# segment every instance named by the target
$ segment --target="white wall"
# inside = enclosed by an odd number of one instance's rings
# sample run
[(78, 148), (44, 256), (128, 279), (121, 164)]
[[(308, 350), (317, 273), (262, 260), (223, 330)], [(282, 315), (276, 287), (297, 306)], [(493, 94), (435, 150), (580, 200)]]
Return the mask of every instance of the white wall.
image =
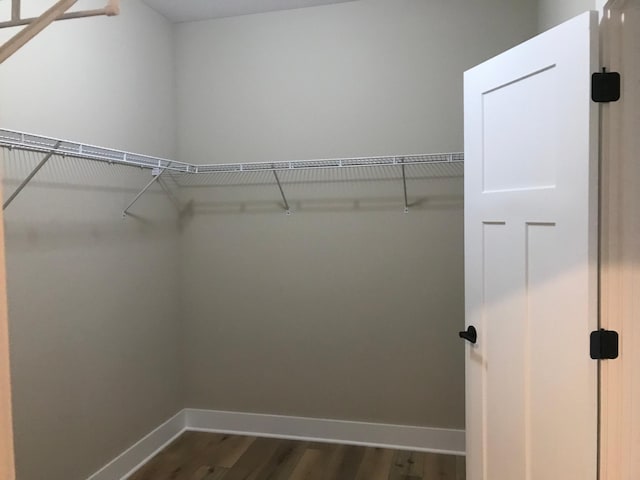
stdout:
[(599, 0), (539, 0), (539, 31), (545, 31), (569, 19), (587, 11), (601, 8), (603, 2)]
[(442, 150), (460, 150), (462, 146), (462, 71), (514, 44), (531, 36), (536, 3), (525, 0), (485, 0), (480, 2), (404, 0), (362, 0), (346, 4), (177, 25), (179, 145), (182, 160), (198, 162), (269, 160)]
[[(343, 182), (309, 185), (299, 184), (305, 175), (286, 178), (285, 187), (297, 213), (286, 218), (277, 205), (279, 194), (270, 176), (253, 178), (266, 185), (258, 188), (192, 188), (185, 198), (195, 198), (194, 215), (185, 225), (182, 237), (187, 404), (192, 407), (457, 428), (464, 426), (464, 348), (456, 333), (463, 327), (462, 179), (413, 180), (409, 193), (423, 202), (408, 215), (402, 213), (402, 182)], [(524, 0), (486, 0), (478, 3), (459, 0), (363, 0), (339, 5), (177, 25), (178, 144), (181, 159), (193, 162), (263, 161), (431, 152), (463, 150), (462, 71), (534, 35), (537, 27), (536, 3)]]
[[(140, 151), (145, 153), (169, 156), (175, 155), (174, 82), (173, 78), (172, 27), (166, 20), (139, 0), (123, 2), (122, 16), (112, 18), (102, 17), (60, 22), (53, 24), (2, 65), (0, 73), (0, 122), (4, 127)], [(33, 15), (52, 4), (49, 0), (24, 0), (24, 16)], [(85, 9), (104, 7), (104, 0), (81, 0), (77, 7)], [(0, 32), (4, 40), (17, 31), (13, 29)], [(11, 2), (3, 2), (5, 11)]]
[[(161, 193), (154, 189), (136, 207), (137, 217), (123, 221), (117, 214), (149, 175), (55, 158), (6, 213), (9, 293), (18, 471), (20, 480), (81, 480), (184, 405), (449, 427), (463, 426), (463, 354), (457, 332), (462, 326), (462, 219), (460, 178), (410, 181), (411, 197), (422, 202), (403, 216), (397, 181), (310, 188), (287, 184), (299, 213), (289, 218), (277, 210), (275, 189), (192, 189), (185, 194), (198, 200), (178, 242), (171, 206)], [(363, 0), (347, 4), (177, 26), (175, 66), (172, 26), (137, 0), (128, 0), (120, 18), (79, 20), (53, 25), (0, 68), (0, 126), (41, 133), (196, 162), (283, 159), (461, 150), (462, 146), (462, 71), (532, 35), (536, 29), (536, 6), (530, 1)], [(5, 190), (12, 190), (39, 158), (15, 153), (5, 159)], [(185, 355), (181, 358), (179, 314), (185, 319)], [(27, 15), (51, 3), (31, 0)], [(102, 6), (102, 0), (84, 0), (78, 8)], [(186, 375), (186, 401), (182, 396), (181, 374)], [(239, 214), (248, 204), (258, 211)], [(182, 280), (183, 309), (177, 297)]]
[[(5, 212), (11, 345), (17, 466), (19, 480), (82, 480), (183, 407), (179, 350), (177, 232), (173, 207), (157, 189), (142, 198), (133, 211), (139, 216), (121, 219), (122, 208), (150, 178), (149, 172), (54, 158)], [(137, 0), (123, 1), (121, 17), (73, 20), (54, 24), (0, 67), (0, 126), (163, 156), (174, 156), (175, 115), (171, 24)], [(15, 188), (42, 156), (15, 152), (5, 157), (5, 195)], [(49, 0), (30, 1), (27, 15), (52, 4)], [(77, 2), (80, 8), (102, 7), (103, 0)], [(3, 39), (12, 32), (2, 31)]]

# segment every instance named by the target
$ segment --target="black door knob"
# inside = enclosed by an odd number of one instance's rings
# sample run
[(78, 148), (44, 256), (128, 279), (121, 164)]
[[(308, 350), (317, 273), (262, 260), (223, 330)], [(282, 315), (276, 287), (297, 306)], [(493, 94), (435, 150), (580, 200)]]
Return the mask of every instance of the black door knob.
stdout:
[(459, 336), (465, 340), (469, 341), (470, 343), (475, 344), (477, 341), (477, 331), (475, 327), (473, 326), (469, 326), (467, 330), (459, 332)]

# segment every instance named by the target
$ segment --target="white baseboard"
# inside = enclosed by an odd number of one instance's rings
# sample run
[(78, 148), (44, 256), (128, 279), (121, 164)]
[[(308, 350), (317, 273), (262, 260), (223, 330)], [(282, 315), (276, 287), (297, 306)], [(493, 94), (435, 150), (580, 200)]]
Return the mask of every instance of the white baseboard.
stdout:
[(465, 455), (465, 430), (432, 428), (300, 417), (193, 409), (184, 409), (154, 430), (91, 476), (86, 480), (124, 480), (186, 430), (224, 433), (320, 442), (347, 444), (458, 455)]
[(140, 440), (87, 479), (90, 480), (124, 480), (136, 470), (151, 459), (155, 455), (176, 438), (185, 431), (185, 410), (182, 410)]
[(186, 430), (206, 431), (322, 442), (368, 446), (459, 455), (465, 455), (465, 432), (460, 430), (396, 425), (286, 416), (192, 409), (185, 409)]

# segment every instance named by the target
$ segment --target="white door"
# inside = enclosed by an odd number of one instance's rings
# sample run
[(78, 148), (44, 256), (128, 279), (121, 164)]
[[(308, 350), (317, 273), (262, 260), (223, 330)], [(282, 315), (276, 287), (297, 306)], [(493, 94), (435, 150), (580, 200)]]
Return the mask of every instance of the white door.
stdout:
[(597, 14), (593, 12), (582, 15), (465, 73), (465, 192), (466, 324), (477, 328), (477, 343), (467, 347), (467, 459), (469, 480), (595, 480), (597, 476), (597, 362), (589, 358), (589, 334), (597, 328), (597, 167), (598, 127), (597, 106), (590, 101), (590, 77), (597, 69)]

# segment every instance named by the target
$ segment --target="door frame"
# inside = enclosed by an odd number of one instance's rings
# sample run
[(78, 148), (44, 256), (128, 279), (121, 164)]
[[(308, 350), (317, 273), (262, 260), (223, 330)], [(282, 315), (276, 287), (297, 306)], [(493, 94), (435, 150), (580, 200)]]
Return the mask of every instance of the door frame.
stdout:
[[(640, 334), (638, 326), (640, 318), (640, 272), (640, 220), (637, 214), (637, 207), (640, 203), (640, 168), (637, 157), (640, 152), (640, 142), (636, 139), (640, 126), (636, 113), (640, 108), (640, 93), (636, 87), (640, 81), (640, 62), (633, 57), (638, 55), (630, 46), (631, 38), (640, 35), (640, 0), (610, 0), (602, 12), (601, 20), (602, 66), (622, 74), (622, 96), (620, 101), (602, 105), (601, 160), (602, 164), (601, 185), (601, 314), (601, 327), (620, 332), (620, 358), (601, 362), (600, 409), (600, 480), (632, 480), (640, 478), (640, 462), (632, 448), (640, 443), (640, 424), (631, 422), (640, 415)], [(631, 8), (637, 9), (637, 14), (622, 16)]]
[[(15, 468), (14, 445), (12, 414), (10, 369), (9, 354), (9, 338), (5, 258), (4, 225), (3, 213), (0, 209), (0, 479), (15, 480)], [(2, 197), (1, 180), (0, 182), (0, 199)]]

